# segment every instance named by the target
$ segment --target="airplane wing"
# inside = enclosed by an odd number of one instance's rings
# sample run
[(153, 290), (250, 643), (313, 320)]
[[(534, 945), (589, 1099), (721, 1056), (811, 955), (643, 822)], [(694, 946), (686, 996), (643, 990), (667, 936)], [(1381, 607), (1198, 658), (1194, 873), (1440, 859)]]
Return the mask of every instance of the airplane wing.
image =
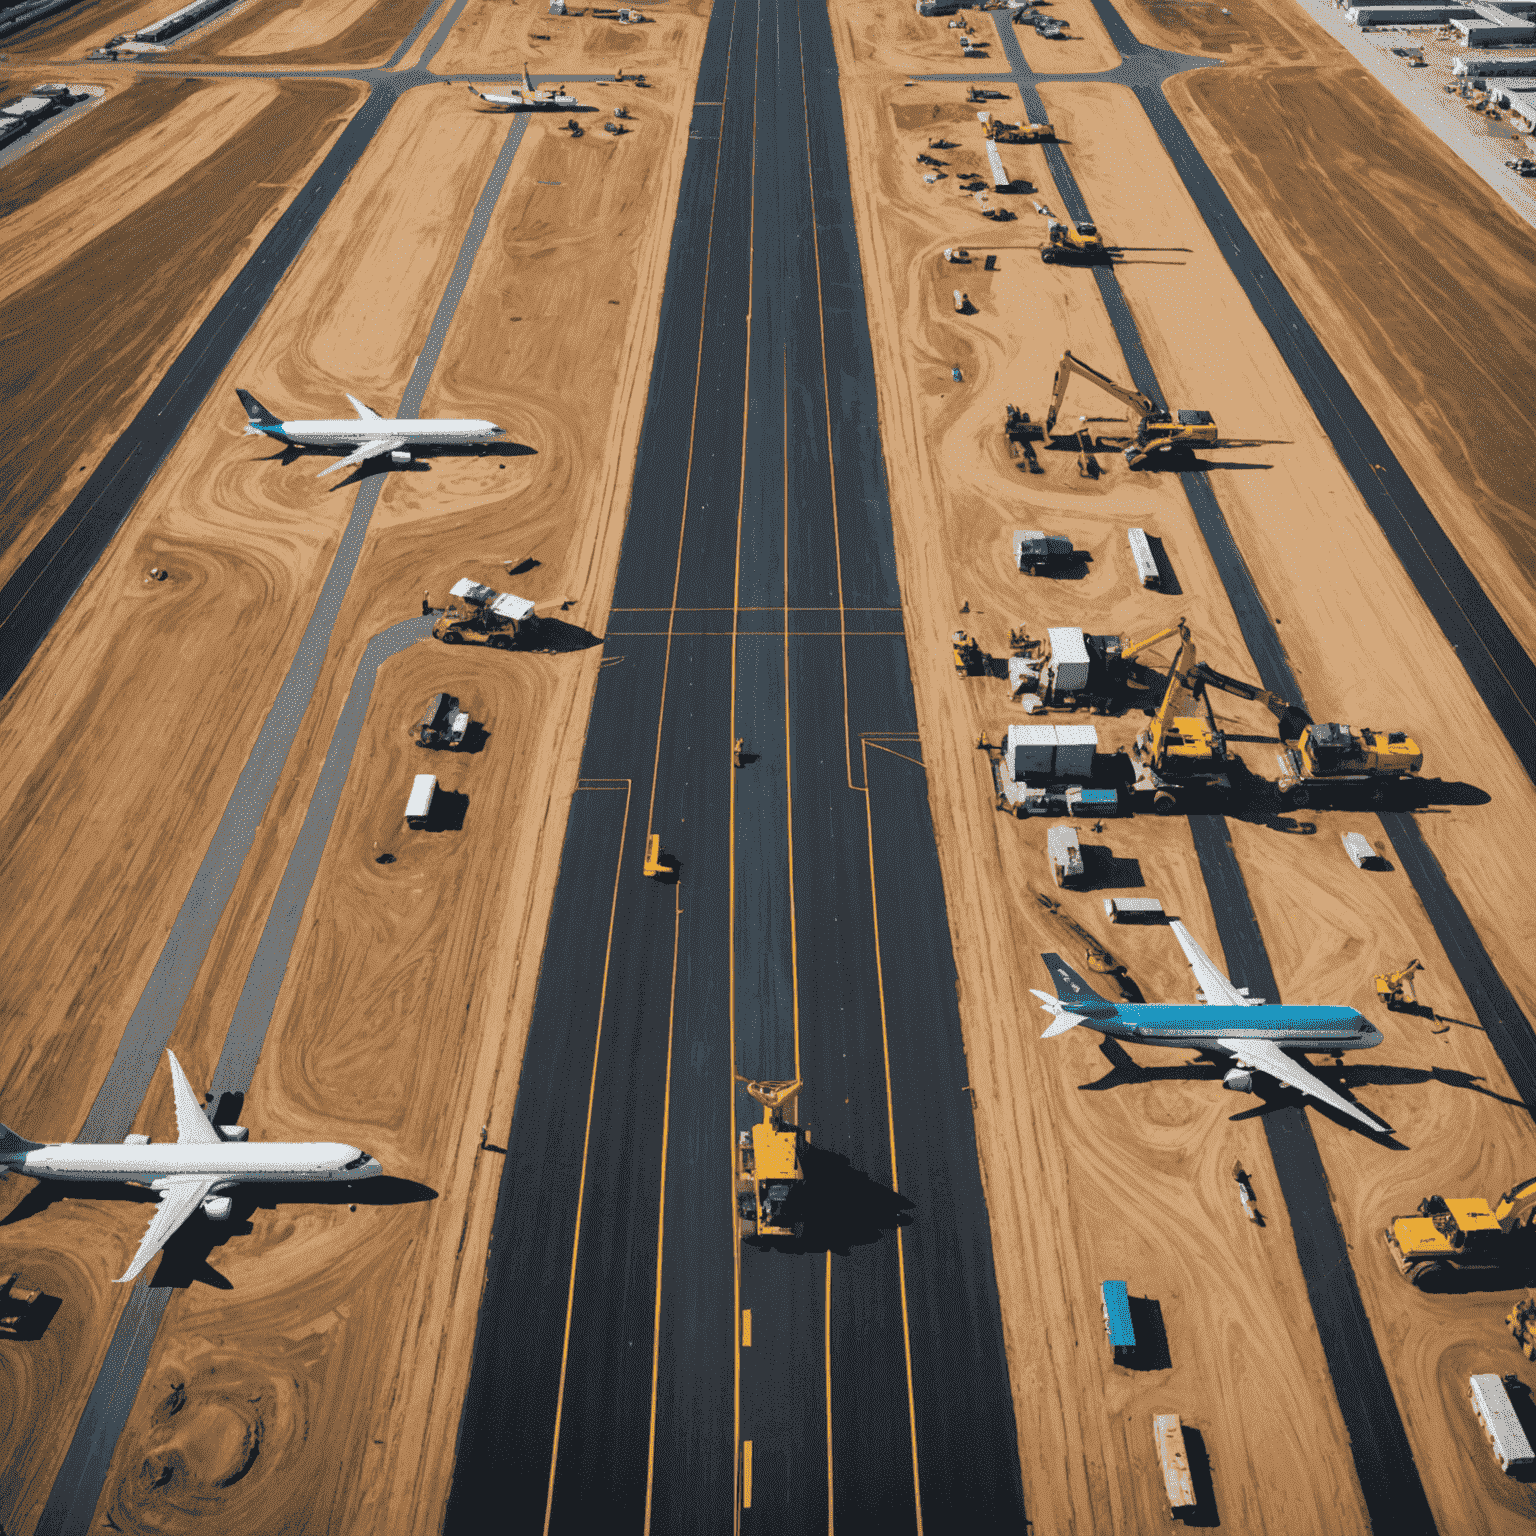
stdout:
[(177, 1058), (168, 1049), (167, 1054), (170, 1063), (177, 1120), (178, 1144), (222, 1144), (222, 1139), (203, 1111)]
[(201, 1175), (175, 1175), (155, 1180), (151, 1187), (159, 1193), (160, 1199), (149, 1226), (129, 1267), (119, 1279), (118, 1283), (130, 1282), (136, 1278), (176, 1231), (193, 1215), (207, 1196), (212, 1193), (217, 1180)]
[(1220, 1006), (1255, 1006), (1259, 1000), (1251, 998), (1239, 991), (1215, 965), (1179, 920), (1173, 920), (1170, 925), (1185, 954), (1207, 1003)]
[(1232, 1055), (1242, 1066), (1262, 1071), (1331, 1107), (1356, 1119), (1376, 1133), (1390, 1129), (1325, 1085), (1297, 1060), (1287, 1055), (1276, 1042), (1237, 1038), (1222, 1038), (1215, 1041), (1218, 1046)]
[(319, 473), (315, 478), (321, 478), (343, 468), (355, 466), (368, 460), (404, 447), (405, 443), (404, 437), (373, 438), (362, 444), (351, 453)]
[(360, 419), (367, 421), (379, 421), (383, 419), (377, 413), (354, 397), (349, 394), (346, 397)]

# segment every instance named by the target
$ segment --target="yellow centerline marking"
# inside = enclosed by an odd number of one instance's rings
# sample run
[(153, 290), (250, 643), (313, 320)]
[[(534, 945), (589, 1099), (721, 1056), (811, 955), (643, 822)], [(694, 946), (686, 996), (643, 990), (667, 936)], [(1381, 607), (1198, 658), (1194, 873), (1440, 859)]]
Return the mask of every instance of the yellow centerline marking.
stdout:
[[(865, 782), (864, 794), (869, 855), (871, 910), (874, 930), (876, 971), (879, 1000), (887, 1107), (889, 1148), (893, 1192), (900, 1193), (895, 1136), (886, 1004), (884, 992), (875, 870), (871, 798), (868, 790), (867, 743), (861, 740), (861, 765)], [(923, 1536), (923, 1523), (915, 1418), (915, 1401), (902, 1227), (896, 1230), (910, 1435), (916, 1527), (918, 1536)]]
[[(731, 1153), (729, 1190), (735, 1307), (741, 1310), (741, 1243), (736, 1205), (735, 1170), (737, 1130), (736, 1105), (736, 1018), (735, 911), (736, 849), (735, 845), (736, 791), (734, 745), (737, 733), (736, 686), (742, 529), (744, 494), (748, 391), (752, 329), (751, 308), (754, 254), (757, 115), (756, 79), (761, 37), (761, 10), (759, 6), (754, 51), (752, 157), (749, 184), (749, 242), (748, 307), (746, 317), (746, 346), (747, 372), (744, 376), (744, 394), (741, 478), (739, 484), (732, 619), (730, 724), (727, 746), (731, 753), (729, 789), (728, 1015), (730, 1039), (730, 1077), (728, 1087), (730, 1110)], [(739, 1534), (741, 1509), (750, 1506), (751, 1442), (745, 1442), (741, 1462), (733, 1461), (733, 1530)], [(741, 1339), (738, 1331), (734, 1356), (733, 1397), (733, 1443), (741, 1439)]]
[(625, 780), (626, 801), (621, 829), (619, 856), (616, 864), (599, 1004), (598, 1023), (593, 1050), (593, 1058), (574, 1226), (554, 1431), (551, 1449), (543, 1531), (547, 1536), (550, 1528), (571, 1331), (586, 1176), (595, 1099), (595, 1090), (604, 1016), (624, 843), (630, 806), (631, 781)]
[(829, 1248), (825, 1256), (824, 1317), (824, 1356), (827, 1477), (827, 1524), (828, 1536), (834, 1535), (833, 1443), (831, 1336), (832, 1278), (832, 1254)]
[(750, 1309), (743, 1309), (741, 1313), (741, 1347), (746, 1348), (751, 1347), (752, 1341), (752, 1314)]
[[(792, 1019), (794, 1050), (794, 1078), (801, 1077), (800, 1020), (798, 977), (798, 946), (796, 917), (790, 690), (790, 671), (788, 615), (789, 555), (789, 528), (790, 514), (787, 400), (787, 347), (782, 354), (781, 392), (782, 396), (783, 556), (782, 574), (784, 605), (783, 679), (784, 695), (786, 826), (790, 923), (792, 989)], [(801, 1115), (797, 1106), (797, 1121)]]

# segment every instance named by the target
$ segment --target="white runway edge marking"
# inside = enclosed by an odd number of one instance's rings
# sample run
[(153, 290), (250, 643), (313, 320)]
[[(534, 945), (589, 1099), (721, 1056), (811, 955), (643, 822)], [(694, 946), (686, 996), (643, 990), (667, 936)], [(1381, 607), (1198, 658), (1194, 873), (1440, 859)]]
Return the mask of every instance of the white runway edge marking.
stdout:
[[(88, 1141), (119, 1141), (127, 1134), (196, 978), (313, 696), (342, 601), (348, 590), (385, 477), (378, 474), (363, 484), (300, 647), (234, 791), (79, 1138)], [(215, 1084), (248, 1084), (286, 968), (289, 949), (329, 831), (378, 664), (431, 627), (416, 617), (391, 627), (370, 641), (337, 727), (320, 779), (251, 967), (215, 1075)], [(37, 1536), (86, 1536), (118, 1441), (137, 1395), (171, 1291), (141, 1283), (131, 1293), (37, 1527)], [(416, 415), (527, 124), (526, 117), (515, 118), (478, 202), (446, 289), (402, 399), (400, 415)]]

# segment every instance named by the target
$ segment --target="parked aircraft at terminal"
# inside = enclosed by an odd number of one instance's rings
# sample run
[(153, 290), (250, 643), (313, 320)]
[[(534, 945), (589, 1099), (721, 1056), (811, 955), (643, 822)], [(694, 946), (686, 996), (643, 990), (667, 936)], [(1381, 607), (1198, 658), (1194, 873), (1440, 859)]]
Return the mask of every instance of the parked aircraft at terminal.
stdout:
[(145, 1185), (159, 1193), (160, 1202), (135, 1255), (119, 1282), (132, 1281), (200, 1206), (211, 1220), (228, 1220), (233, 1204), (225, 1192), (242, 1183), (353, 1182), (381, 1175), (381, 1164), (367, 1153), (346, 1143), (248, 1142), (230, 1138), (229, 1133), (245, 1134), (236, 1127), (217, 1128), (206, 1118), (175, 1055), (167, 1050), (172, 1078), (178, 1133), (177, 1142), (156, 1144), (131, 1136), (123, 1143), (34, 1143), (0, 1124), (0, 1174), (15, 1171), (40, 1179), (89, 1182), (118, 1181)]
[(505, 437), (504, 429), (488, 421), (475, 419), (391, 419), (382, 417), (351, 395), (346, 395), (357, 417), (326, 420), (281, 420), (244, 389), (236, 389), (247, 416), (246, 435), (265, 435), (295, 446), (327, 448), (351, 447), (351, 452), (319, 473), (317, 478), (386, 454), (399, 464), (412, 462), (412, 447), (444, 447), (494, 444)]
[(1054, 1021), (1041, 1038), (1051, 1038), (1083, 1023), (1105, 1035), (1138, 1043), (1191, 1049), (1231, 1058), (1235, 1065), (1224, 1075), (1225, 1088), (1251, 1092), (1254, 1072), (1262, 1072), (1361, 1122), (1374, 1132), (1389, 1129), (1320, 1081), (1286, 1050), (1310, 1050), (1335, 1054), (1380, 1045), (1384, 1036), (1354, 1009), (1338, 1006), (1267, 1005), (1234, 987), (1178, 920), (1171, 925), (1198, 982), (1204, 1005), (1128, 1004), (1104, 1000), (1054, 952), (1041, 955), (1058, 989), (1056, 996), (1030, 989)]

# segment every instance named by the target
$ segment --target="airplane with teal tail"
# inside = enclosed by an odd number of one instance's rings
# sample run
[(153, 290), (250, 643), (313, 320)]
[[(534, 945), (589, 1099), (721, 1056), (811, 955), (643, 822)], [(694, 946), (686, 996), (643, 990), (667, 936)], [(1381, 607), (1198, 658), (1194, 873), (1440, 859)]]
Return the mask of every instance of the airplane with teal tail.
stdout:
[(1055, 952), (1041, 955), (1056, 987), (1056, 996), (1030, 989), (1054, 1020), (1041, 1038), (1052, 1038), (1080, 1025), (1128, 1042), (1191, 1049), (1232, 1060), (1222, 1086), (1239, 1092), (1252, 1092), (1254, 1076), (1260, 1071), (1381, 1133), (1390, 1129), (1324, 1084), (1287, 1051), (1320, 1051), (1337, 1057), (1344, 1051), (1373, 1048), (1382, 1042), (1383, 1034), (1352, 1007), (1269, 1005), (1234, 986), (1202, 950), (1180, 921), (1170, 924), (1197, 978), (1199, 1005), (1131, 1004), (1105, 1000)]

